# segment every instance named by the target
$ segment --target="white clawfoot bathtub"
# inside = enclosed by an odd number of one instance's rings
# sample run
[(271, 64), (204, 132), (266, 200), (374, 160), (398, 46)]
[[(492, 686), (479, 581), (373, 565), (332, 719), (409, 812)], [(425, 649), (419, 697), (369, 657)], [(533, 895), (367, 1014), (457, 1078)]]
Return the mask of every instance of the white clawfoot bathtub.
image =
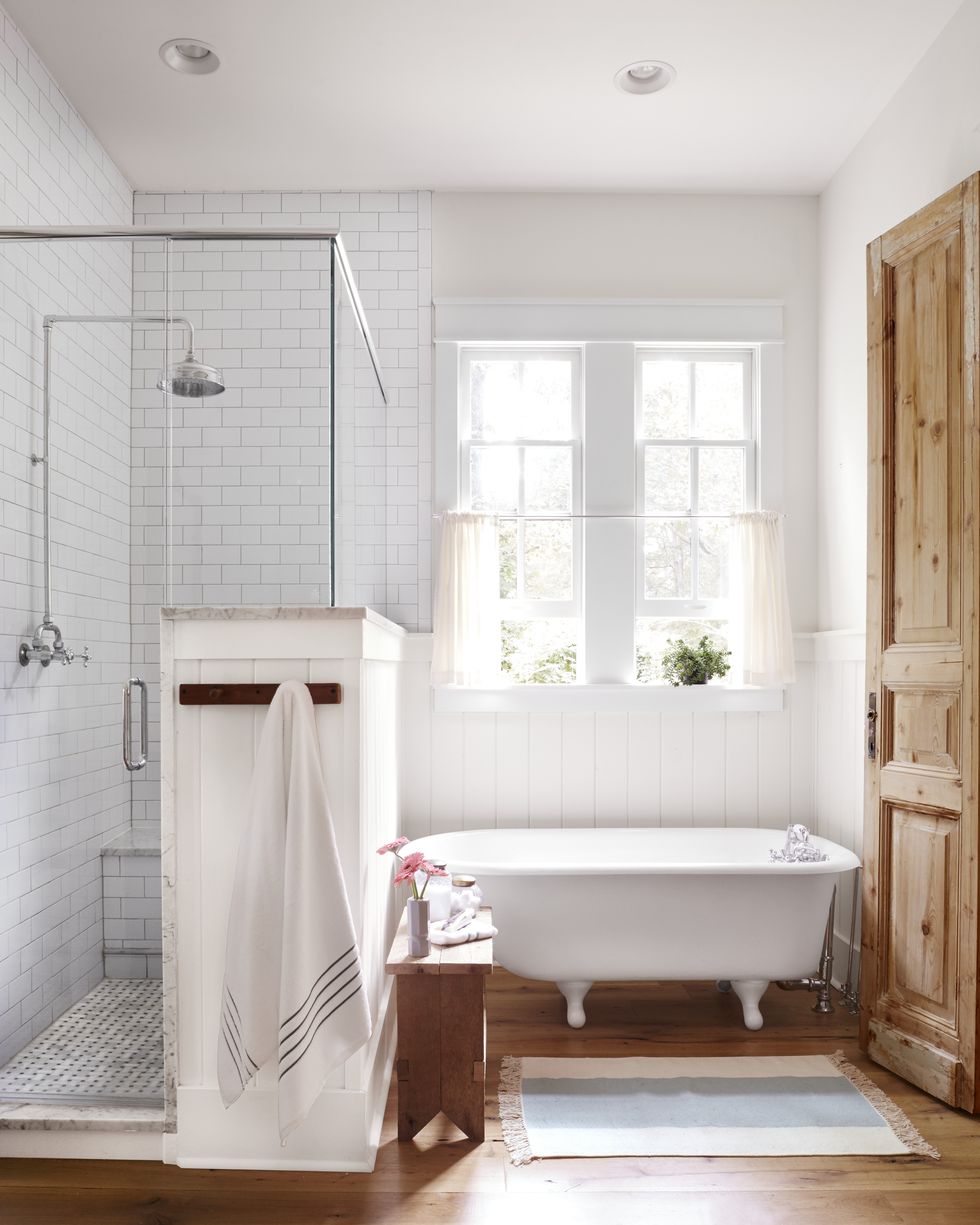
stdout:
[(860, 866), (856, 855), (831, 841), (810, 838), (830, 859), (817, 863), (771, 863), (768, 854), (785, 843), (785, 830), (745, 828), (579, 829), (488, 830), (435, 834), (409, 846), (447, 861), (452, 871), (475, 875), (494, 910), (496, 960), (519, 976), (555, 982), (566, 999), (568, 1024), (577, 1028), (585, 1023), (584, 999), (593, 982), (619, 980), (717, 980), (737, 993), (748, 1029), (760, 1029), (764, 1021), (758, 1005), (770, 982), (811, 976), (817, 969), (832, 892), (839, 874)]

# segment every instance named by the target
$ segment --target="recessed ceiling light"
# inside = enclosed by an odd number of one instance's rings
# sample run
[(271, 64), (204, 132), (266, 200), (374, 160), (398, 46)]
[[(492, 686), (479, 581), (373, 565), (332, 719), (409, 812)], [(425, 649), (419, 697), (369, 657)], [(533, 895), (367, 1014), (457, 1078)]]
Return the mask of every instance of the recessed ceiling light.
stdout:
[(666, 62), (654, 60), (645, 60), (626, 65), (615, 74), (614, 83), (625, 92), (637, 94), (644, 94), (657, 92), (667, 87), (673, 80), (676, 74), (674, 67)]
[(220, 65), (220, 58), (211, 46), (196, 39), (178, 38), (165, 43), (159, 49), (160, 56), (167, 65), (176, 71), (193, 74), (206, 74), (216, 71)]

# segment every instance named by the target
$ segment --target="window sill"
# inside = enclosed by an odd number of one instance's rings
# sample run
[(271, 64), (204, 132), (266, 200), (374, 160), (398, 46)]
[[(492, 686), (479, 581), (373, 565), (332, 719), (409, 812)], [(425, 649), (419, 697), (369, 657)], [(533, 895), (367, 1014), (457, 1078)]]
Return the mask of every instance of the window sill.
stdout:
[(497, 688), (433, 687), (433, 711), (441, 713), (464, 712), (506, 713), (511, 712), (762, 712), (781, 711), (784, 707), (784, 688), (715, 686), (674, 687), (661, 685), (609, 685), (552, 685), (504, 686)]

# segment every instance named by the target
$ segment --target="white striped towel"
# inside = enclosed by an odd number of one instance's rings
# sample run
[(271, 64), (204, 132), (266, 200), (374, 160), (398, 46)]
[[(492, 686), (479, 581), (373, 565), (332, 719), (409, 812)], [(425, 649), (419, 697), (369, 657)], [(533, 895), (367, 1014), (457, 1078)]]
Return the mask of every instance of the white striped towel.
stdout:
[(307, 1116), (327, 1075), (370, 1038), (371, 1027), (353, 924), (324, 785), (312, 700), (306, 685), (291, 680), (279, 686), (270, 705), (261, 736), (251, 784), (250, 804), (240, 841), (228, 926), (217, 1063), (219, 1087), (226, 1108), (236, 1101), (262, 1065), (275, 1058), (278, 1065), (278, 1122), (281, 1141)]

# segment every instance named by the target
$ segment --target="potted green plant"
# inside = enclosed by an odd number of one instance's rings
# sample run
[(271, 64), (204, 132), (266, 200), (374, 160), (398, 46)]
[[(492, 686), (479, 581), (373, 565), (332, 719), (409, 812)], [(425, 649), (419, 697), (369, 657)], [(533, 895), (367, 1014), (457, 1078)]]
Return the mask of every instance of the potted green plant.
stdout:
[(727, 661), (732, 652), (714, 645), (708, 635), (703, 635), (695, 646), (680, 639), (668, 639), (668, 645), (662, 657), (661, 665), (664, 679), (673, 686), (704, 685), (714, 676), (724, 677), (729, 671), (731, 666)]

